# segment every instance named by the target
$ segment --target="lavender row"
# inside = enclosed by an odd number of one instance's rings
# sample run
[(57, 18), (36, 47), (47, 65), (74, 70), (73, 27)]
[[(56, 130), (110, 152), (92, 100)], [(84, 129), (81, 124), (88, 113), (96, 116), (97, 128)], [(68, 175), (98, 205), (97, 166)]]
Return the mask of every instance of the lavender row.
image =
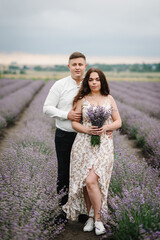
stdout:
[(159, 103), (153, 103), (153, 101), (147, 101), (147, 97), (145, 100), (141, 100), (143, 99), (137, 97), (133, 98), (129, 94), (129, 93), (125, 95), (121, 94), (118, 93), (120, 92), (112, 89), (112, 95), (117, 99), (123, 103), (124, 103), (133, 107), (147, 114), (152, 117), (154, 117), (158, 119), (160, 119), (160, 112)]
[(118, 87), (119, 89), (119, 86), (122, 90), (122, 88), (130, 91), (131, 88), (133, 92), (136, 92), (143, 93), (152, 97), (153, 98), (160, 98), (159, 94), (160, 88), (160, 82), (111, 82), (111, 84)]
[[(1, 217), (1, 239), (54, 239), (54, 236), (61, 231), (62, 226), (57, 227), (52, 223), (52, 219), (58, 214), (58, 201), (56, 193), (56, 183), (57, 167), (54, 146), (54, 125), (52, 119), (46, 117), (42, 115), (42, 108), (44, 100), (52, 83), (48, 83), (42, 90), (34, 100), (28, 110), (25, 119), (24, 125), (16, 138), (16, 142), (12, 142), (10, 149), (4, 153), (0, 168), (2, 180), (1, 192), (2, 206), (0, 215)], [(120, 145), (122, 142), (119, 135), (115, 135), (115, 162), (109, 190), (109, 202), (110, 216), (109, 223), (112, 224), (114, 239), (137, 239), (144, 236), (144, 239), (156, 239), (155, 236), (160, 236), (158, 231), (160, 219), (159, 218), (159, 189), (160, 185), (158, 175), (156, 171), (148, 167), (145, 162), (140, 163), (133, 157), (128, 158), (124, 152), (124, 148), (121, 152)], [(106, 227), (109, 227), (106, 223)]]
[(143, 100), (141, 101), (146, 101), (151, 102), (157, 104), (159, 104), (160, 100), (160, 98), (159, 94), (153, 91), (148, 92), (142, 88), (141, 88), (137, 86), (138, 87), (133, 87), (129, 85), (127, 88), (126, 84), (124, 87), (122, 82), (120, 85), (118, 85), (115, 83), (116, 84), (112, 84), (112, 89), (114, 89), (118, 91), (119, 92), (124, 95), (128, 95), (133, 98), (133, 100), (136, 98)]
[(16, 79), (11, 79), (5, 78), (7, 79), (0, 79), (0, 88), (5, 86), (10, 85), (14, 83), (20, 81)]
[(128, 134), (131, 138), (135, 138), (138, 146), (142, 147), (143, 151), (149, 156), (149, 163), (155, 167), (156, 167), (160, 168), (160, 125), (159, 121), (153, 118), (148, 116), (144, 113), (130, 106), (120, 102), (117, 99), (117, 103), (122, 119), (122, 131), (123, 131)]
[(44, 81), (40, 80), (38, 80), (21, 89), (20, 89), (6, 97), (0, 100), (0, 115), (5, 119), (7, 123), (13, 122), (15, 119), (29, 103), (32, 99), (36, 92), (44, 85)]
[(133, 101), (136, 98), (143, 100), (141, 101), (146, 101), (151, 102), (157, 104), (159, 104), (160, 100), (160, 98), (159, 94), (152, 90), (152, 92), (150, 89), (150, 92), (145, 90), (144, 88), (137, 85), (136, 87), (133, 86), (129, 84), (122, 82), (119, 83), (115, 82), (110, 84), (111, 89), (118, 91), (121, 95), (128, 95), (133, 98)]
[(123, 89), (112, 86), (111, 89), (111, 94), (120, 101), (124, 103), (128, 104), (136, 108), (137, 109), (146, 113), (150, 116), (156, 117), (156, 118), (160, 119), (160, 110), (159, 106), (160, 100), (158, 99), (153, 99), (149, 96), (142, 93), (140, 95), (135, 92), (130, 91), (126, 92), (125, 89)]
[(160, 81), (158, 82), (130, 82), (130, 85), (137, 87), (143, 88), (144, 90), (150, 92), (152, 95), (152, 92), (154, 92), (158, 94), (160, 90)]
[(0, 117), (0, 130), (6, 127), (7, 125), (7, 123), (5, 119), (1, 116)]
[(124, 149), (122, 145), (123, 141), (122, 137), (118, 132), (114, 133), (115, 151), (115, 160), (110, 184), (109, 191), (109, 197), (108, 201), (109, 205), (109, 216), (104, 216), (109, 218), (106, 224), (107, 232), (113, 235), (113, 239), (117, 240), (132, 239), (143, 239), (147, 240), (156, 239), (160, 239), (160, 182), (159, 175), (158, 171), (148, 166), (144, 158), (141, 162), (134, 156), (129, 156), (126, 149)]
[(60, 210), (58, 206), (58, 197), (56, 193), (57, 163), (54, 146), (54, 121), (51, 119), (43, 115), (42, 110), (44, 101), (53, 82), (50, 82), (44, 87), (32, 102), (25, 115), (24, 124), (22, 127), (21, 132), (17, 133), (16, 141), (12, 139), (10, 148), (3, 154), (3, 158), (0, 164), (2, 189), (1, 193), (2, 205), (0, 216), (1, 216), (1, 239), (26, 240), (31, 239), (54, 239), (54, 236), (60, 232), (63, 226), (61, 225), (55, 226), (53, 222)]
[(20, 81), (15, 81), (15, 83), (9, 85), (3, 86), (5, 87), (0, 88), (0, 98), (7, 97), (8, 95), (9, 94), (10, 94), (28, 85), (33, 81), (31, 80), (18, 80)]

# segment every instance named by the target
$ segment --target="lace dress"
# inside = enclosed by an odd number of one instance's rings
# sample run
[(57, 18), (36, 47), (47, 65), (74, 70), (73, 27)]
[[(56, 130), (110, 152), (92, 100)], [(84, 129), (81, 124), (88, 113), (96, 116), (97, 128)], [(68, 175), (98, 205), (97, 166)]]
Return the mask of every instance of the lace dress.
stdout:
[[(109, 185), (112, 171), (114, 158), (114, 154), (113, 141), (111, 136), (108, 136), (105, 132), (101, 136), (101, 141), (100, 145), (92, 146), (90, 140), (91, 140), (91, 136), (87, 134), (82, 133), (78, 133), (73, 144), (71, 153), (70, 172), (70, 176), (69, 195), (68, 202), (63, 206), (63, 210), (67, 213), (67, 218), (73, 220), (77, 220), (78, 215), (83, 213), (88, 215), (87, 211), (86, 206), (84, 199), (83, 192), (83, 187), (86, 187), (85, 180), (88, 175), (89, 175), (89, 171), (93, 165), (95, 173), (99, 176), (99, 187), (101, 191), (102, 197), (102, 211), (106, 212), (108, 208), (107, 207), (107, 198)], [(87, 110), (91, 105), (86, 99), (83, 104), (82, 112), (83, 120), (83, 125), (87, 126), (91, 126), (91, 123), (88, 117)], [(102, 106), (107, 109), (111, 107), (107, 99)], [(106, 120), (105, 124), (113, 122), (111, 116)]]

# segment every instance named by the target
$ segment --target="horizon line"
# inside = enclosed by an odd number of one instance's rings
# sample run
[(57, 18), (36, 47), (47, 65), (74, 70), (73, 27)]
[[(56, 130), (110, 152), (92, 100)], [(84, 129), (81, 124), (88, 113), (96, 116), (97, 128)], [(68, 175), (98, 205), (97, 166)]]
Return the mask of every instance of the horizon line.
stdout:
[[(65, 54), (37, 54), (22, 52), (14, 52), (8, 53), (4, 52), (0, 52), (0, 64), (8, 65), (14, 62), (15, 62), (19, 65), (25, 65), (23, 64), (30, 65), (67, 65), (68, 61), (69, 55)], [(90, 64), (137, 64), (135, 63), (140, 64), (146, 63), (147, 64), (152, 63), (152, 64), (156, 63), (160, 63), (160, 57), (150, 56), (102, 56), (98, 55), (92, 56), (93, 55), (89, 55), (85, 58), (87, 58), (87, 63)]]

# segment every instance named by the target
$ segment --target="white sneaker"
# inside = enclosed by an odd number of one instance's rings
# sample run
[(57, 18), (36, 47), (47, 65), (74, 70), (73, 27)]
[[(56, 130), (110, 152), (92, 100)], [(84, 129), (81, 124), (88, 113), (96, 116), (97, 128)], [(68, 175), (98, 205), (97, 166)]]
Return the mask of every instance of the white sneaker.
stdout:
[(102, 222), (100, 221), (95, 221), (95, 225), (94, 223), (95, 227), (95, 231), (96, 235), (100, 235), (105, 233), (106, 231), (104, 226)]
[(86, 222), (84, 227), (83, 230), (85, 232), (89, 232), (93, 230), (94, 228), (94, 222), (93, 218), (89, 218)]

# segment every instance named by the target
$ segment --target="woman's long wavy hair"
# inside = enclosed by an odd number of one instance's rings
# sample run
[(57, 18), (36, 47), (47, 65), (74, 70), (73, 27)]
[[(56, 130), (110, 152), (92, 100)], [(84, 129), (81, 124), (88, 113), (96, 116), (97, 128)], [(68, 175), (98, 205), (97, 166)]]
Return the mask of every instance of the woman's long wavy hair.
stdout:
[(74, 104), (79, 100), (83, 98), (84, 96), (88, 95), (91, 91), (89, 87), (88, 81), (89, 81), (90, 74), (93, 72), (99, 73), (98, 74), (98, 75), (100, 79), (101, 84), (101, 88), (100, 91), (102, 95), (106, 96), (111, 93), (110, 92), (109, 86), (106, 78), (103, 72), (98, 68), (90, 68), (86, 73), (86, 74), (83, 81), (80, 89), (78, 93), (75, 97), (73, 103)]

